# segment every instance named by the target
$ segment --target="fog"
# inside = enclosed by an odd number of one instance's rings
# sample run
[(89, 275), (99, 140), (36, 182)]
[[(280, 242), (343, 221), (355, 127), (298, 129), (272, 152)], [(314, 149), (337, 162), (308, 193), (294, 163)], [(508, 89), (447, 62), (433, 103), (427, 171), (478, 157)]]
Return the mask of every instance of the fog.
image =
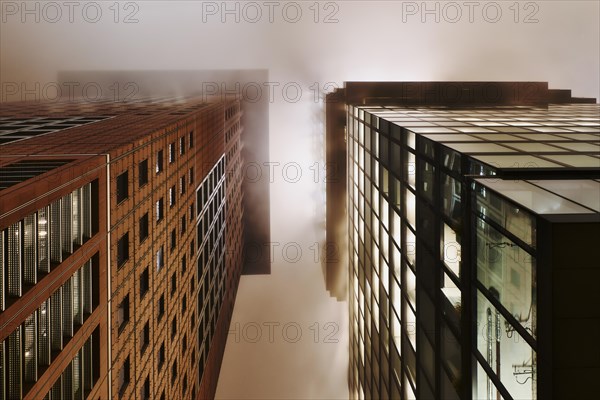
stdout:
[[(217, 392), (217, 398), (337, 399), (348, 398), (347, 379), (348, 353), (348, 304), (337, 300), (326, 292), (318, 249), (324, 238), (323, 105), (318, 95), (348, 80), (503, 80), (548, 81), (550, 88), (573, 89), (573, 96), (599, 97), (600, 44), (598, 1), (482, 2), (465, 3), (380, 1), (236, 3), (188, 1), (144, 1), (115, 3), (100, 1), (92, 8), (80, 2), (72, 11), (60, 1), (53, 10), (43, 2), (27, 1), (32, 13), (25, 13), (23, 2), (3, 2), (0, 32), (0, 79), (2, 83), (2, 100), (45, 99), (60, 70), (177, 70), (268, 69), (269, 82), (256, 82), (269, 101), (270, 159), (274, 164), (261, 172), (270, 176), (271, 232), (273, 255), (270, 275), (245, 276), (241, 279)], [(224, 13), (225, 6), (234, 13)]]

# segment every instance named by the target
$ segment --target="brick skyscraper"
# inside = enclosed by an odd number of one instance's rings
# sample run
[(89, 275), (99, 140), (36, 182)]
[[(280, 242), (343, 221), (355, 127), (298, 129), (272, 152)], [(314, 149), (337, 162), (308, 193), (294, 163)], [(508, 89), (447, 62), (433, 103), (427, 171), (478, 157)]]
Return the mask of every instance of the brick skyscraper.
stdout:
[(179, 99), (151, 99), (125, 103), (97, 102), (3, 103), (0, 116), (0, 399), (40, 399), (131, 398), (154, 399), (204, 398), (214, 395), (242, 265), (242, 242), (240, 104), (238, 100), (207, 103), (195, 98)]

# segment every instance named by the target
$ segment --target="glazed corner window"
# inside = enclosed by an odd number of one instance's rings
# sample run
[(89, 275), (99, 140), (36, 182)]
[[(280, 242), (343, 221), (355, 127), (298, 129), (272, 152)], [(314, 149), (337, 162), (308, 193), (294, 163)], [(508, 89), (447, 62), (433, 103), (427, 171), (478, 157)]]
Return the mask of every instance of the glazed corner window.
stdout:
[(156, 174), (157, 174), (163, 171), (163, 150), (159, 150), (157, 153), (156, 166)]
[(173, 163), (175, 160), (175, 144), (174, 142), (169, 144), (169, 163)]
[(141, 187), (148, 183), (148, 159), (145, 159), (138, 164), (139, 187)]
[(129, 383), (130, 379), (130, 362), (129, 355), (119, 371), (119, 396), (122, 397)]
[(118, 325), (119, 334), (123, 330), (129, 320), (129, 295), (128, 293), (119, 304), (118, 308), (118, 312), (117, 316), (118, 320), (117, 319), (119, 327)]
[(123, 201), (128, 198), (128, 170), (117, 176), (117, 204), (122, 202)]
[(117, 247), (117, 265), (119, 268), (128, 260), (129, 256), (129, 242), (128, 233), (126, 233), (118, 240)]

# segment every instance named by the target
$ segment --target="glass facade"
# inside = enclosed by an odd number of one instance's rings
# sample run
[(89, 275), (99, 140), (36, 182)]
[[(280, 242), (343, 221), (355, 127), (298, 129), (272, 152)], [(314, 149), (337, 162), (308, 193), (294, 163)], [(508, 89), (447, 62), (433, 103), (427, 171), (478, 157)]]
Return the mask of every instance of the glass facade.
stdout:
[[(8, 400), (19, 399), (26, 395), (29, 389), (56, 358), (67, 344), (78, 329), (92, 313), (98, 305), (98, 295), (96, 287), (98, 279), (97, 257), (86, 261), (82, 266), (30, 315), (26, 318), (24, 322), (1, 343), (1, 354), (0, 361), (3, 366), (0, 381), (1, 390)], [(75, 394), (79, 387), (66, 385), (72, 380), (68, 380), (62, 383), (62, 390), (72, 390)], [(54, 398), (70, 398), (67, 396)]]
[(67, 195), (40, 209), (35, 213), (27, 216), (22, 220), (0, 231), (0, 266), (5, 266), (0, 274), (0, 312), (7, 308), (7, 303), (15, 300), (34, 285), (54, 267), (58, 265), (92, 236), (92, 209), (97, 206), (97, 200), (93, 201), (91, 193), (93, 183), (89, 183)]
[(201, 381), (207, 361), (211, 343), (217, 324), (225, 290), (226, 271), (225, 266), (225, 240), (226, 236), (225, 231), (226, 202), (225, 157), (222, 156), (205, 178), (196, 191), (197, 211), (196, 227), (197, 233), (196, 241), (198, 248), (196, 261), (199, 284), (197, 303), (197, 309), (199, 317), (197, 322), (198, 326), (199, 370), (199, 377)]
[[(537, 316), (539, 240), (538, 223), (541, 214), (598, 213), (591, 193), (599, 184), (581, 180), (576, 186), (555, 181), (533, 180), (543, 169), (562, 172), (580, 167), (600, 166), (600, 128), (596, 106), (503, 107), (471, 108), (368, 106), (347, 106), (346, 122), (347, 146), (347, 189), (350, 277), (350, 385), (352, 398), (534, 399), (538, 398)], [(577, 194), (577, 204), (564, 195), (576, 193), (575, 186), (587, 195)], [(580, 136), (580, 130), (585, 128), (587, 137)], [(543, 140), (548, 146), (537, 146)]]

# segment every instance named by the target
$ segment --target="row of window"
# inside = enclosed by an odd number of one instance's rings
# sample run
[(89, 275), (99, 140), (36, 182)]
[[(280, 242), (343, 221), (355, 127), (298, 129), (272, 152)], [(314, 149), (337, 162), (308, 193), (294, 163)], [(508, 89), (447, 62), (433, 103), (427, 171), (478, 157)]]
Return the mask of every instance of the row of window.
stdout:
[(40, 306), (35, 312), (26, 318), (24, 322), (3, 341), (0, 346), (0, 363), (1, 367), (0, 386), (0, 394), (5, 393), (7, 399), (19, 399), (26, 395), (29, 390), (96, 308), (99, 302), (97, 256), (94, 256), (81, 267), (45, 301)]
[(17, 298), (21, 297), (28, 290), (90, 238), (96, 232), (98, 224), (98, 201), (96, 192), (97, 180), (81, 187), (5, 229), (0, 232), (0, 311), (4, 310)]

